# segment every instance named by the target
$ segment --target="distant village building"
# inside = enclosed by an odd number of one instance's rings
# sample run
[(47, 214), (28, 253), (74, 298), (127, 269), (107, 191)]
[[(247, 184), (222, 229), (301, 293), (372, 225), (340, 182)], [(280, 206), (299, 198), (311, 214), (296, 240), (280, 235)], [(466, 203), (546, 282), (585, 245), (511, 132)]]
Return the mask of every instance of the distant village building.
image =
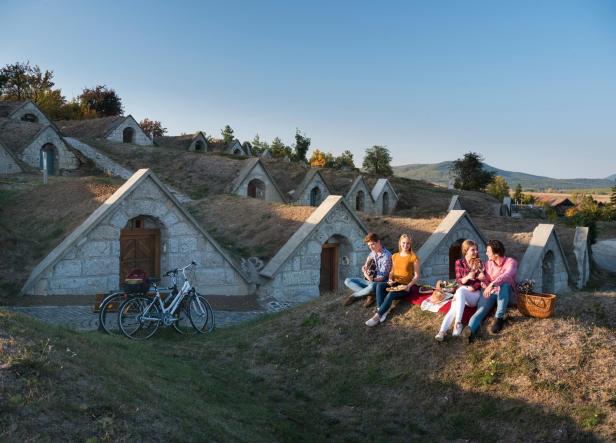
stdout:
[(126, 116), (114, 116), (81, 120), (64, 120), (56, 121), (55, 123), (64, 135), (80, 139), (103, 139), (117, 143), (125, 143), (146, 146), (152, 145), (153, 143), (149, 136), (144, 132), (135, 119), (130, 115)]
[(548, 205), (554, 209), (558, 215), (564, 215), (567, 209), (576, 206), (568, 197), (538, 195), (540, 196), (536, 196), (536, 203), (543, 203)]
[[(42, 170), (45, 156), (47, 165), (47, 171), (49, 175), (57, 175), (63, 171), (76, 169), (79, 165), (78, 159), (65, 143), (61, 136), (53, 125), (45, 125), (14, 119), (0, 118), (0, 141), (6, 150), (10, 150), (13, 158), (21, 161), (33, 169)], [(0, 168), (8, 168), (8, 160)], [(9, 159), (6, 155), (3, 159)]]

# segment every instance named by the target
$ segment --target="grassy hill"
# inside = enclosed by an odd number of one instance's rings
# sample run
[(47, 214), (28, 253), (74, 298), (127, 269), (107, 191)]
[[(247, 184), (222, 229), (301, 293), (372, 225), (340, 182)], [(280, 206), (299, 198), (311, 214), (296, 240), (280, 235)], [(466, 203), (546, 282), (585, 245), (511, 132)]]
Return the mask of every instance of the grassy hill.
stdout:
[[(521, 184), (524, 190), (538, 190), (538, 191), (550, 189), (558, 190), (581, 189), (603, 189), (614, 186), (614, 179), (616, 179), (616, 174), (604, 179), (588, 179), (584, 178), (558, 179), (499, 169), (486, 164), (486, 169), (504, 177), (512, 188), (516, 186), (517, 182)], [(449, 178), (449, 168), (453, 162), (448, 161), (432, 164), (412, 164), (393, 167), (394, 174), (398, 176), (427, 181), (447, 186)]]
[(559, 298), (555, 318), (544, 320), (528, 319), (514, 312), (501, 336), (484, 335), (484, 339), (468, 346), (452, 338), (441, 345), (432, 338), (442, 318), (401, 302), (387, 322), (371, 330), (362, 324), (372, 313), (357, 304), (343, 308), (338, 297), (328, 295), (295, 309), (203, 337), (185, 338), (166, 330), (145, 343), (94, 333), (78, 333), (44, 324), (0, 308), (0, 441), (62, 440), (77, 441), (320, 441), (324, 440), (439, 441), (581, 441), (616, 439), (616, 395), (614, 331), (616, 324), (616, 293), (613, 289), (572, 295)]

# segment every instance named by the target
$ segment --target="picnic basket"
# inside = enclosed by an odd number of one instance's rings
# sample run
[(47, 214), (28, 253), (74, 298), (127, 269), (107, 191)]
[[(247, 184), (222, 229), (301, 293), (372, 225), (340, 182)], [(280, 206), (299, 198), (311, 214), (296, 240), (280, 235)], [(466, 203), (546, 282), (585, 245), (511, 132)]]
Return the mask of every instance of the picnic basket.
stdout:
[(538, 293), (530, 292), (528, 293), (522, 293), (518, 294), (518, 309), (523, 315), (536, 318), (548, 318), (552, 316), (554, 311), (557, 295), (548, 293)]

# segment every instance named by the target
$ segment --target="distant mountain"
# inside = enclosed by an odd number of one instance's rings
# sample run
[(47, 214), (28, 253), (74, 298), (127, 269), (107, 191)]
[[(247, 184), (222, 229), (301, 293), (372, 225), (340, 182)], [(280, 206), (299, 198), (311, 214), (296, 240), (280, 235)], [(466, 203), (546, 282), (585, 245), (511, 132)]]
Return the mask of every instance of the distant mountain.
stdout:
[[(562, 179), (556, 179), (548, 177), (533, 175), (519, 172), (507, 171), (485, 164), (485, 168), (490, 171), (494, 171), (496, 175), (503, 176), (506, 180), (512, 189), (520, 182), (524, 190), (530, 190), (543, 191), (549, 189), (557, 190), (578, 189), (586, 189), (609, 188), (615, 185), (616, 173), (605, 179), (588, 179), (584, 178)], [(449, 168), (453, 162), (448, 161), (432, 164), (412, 164), (393, 167), (394, 175), (403, 177), (431, 182), (447, 186), (449, 179)]]

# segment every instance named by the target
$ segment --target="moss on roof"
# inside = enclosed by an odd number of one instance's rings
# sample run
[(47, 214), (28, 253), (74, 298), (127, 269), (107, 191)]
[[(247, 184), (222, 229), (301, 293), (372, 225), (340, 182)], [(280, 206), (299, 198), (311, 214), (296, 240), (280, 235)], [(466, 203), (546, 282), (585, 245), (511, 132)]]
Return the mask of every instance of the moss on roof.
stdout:
[(230, 195), (221, 195), (202, 199), (189, 205), (190, 212), (206, 231), (212, 235), (220, 244), (235, 255), (243, 257), (257, 256), (266, 260), (274, 256), (279, 250), (313, 212), (317, 208), (304, 206), (288, 205), (266, 202), (262, 200)]
[(20, 154), (46, 126), (35, 123), (18, 120), (4, 118), (0, 118), (0, 140), (6, 148), (10, 149), (14, 154)]
[(278, 159), (266, 159), (262, 158), (261, 160), (268, 170), (270, 174), (276, 182), (280, 190), (287, 196), (292, 195), (288, 192), (295, 191), (306, 175), (311, 169), (306, 165), (294, 162), (289, 162)]
[(79, 138), (105, 138), (109, 132), (120, 124), (126, 117), (124, 116), (112, 116), (107, 117), (79, 120), (63, 120), (55, 121), (56, 125), (64, 135)]
[(177, 149), (181, 149), (186, 150), (191, 144), (196, 137), (198, 133), (196, 134), (185, 134), (177, 136), (162, 136), (154, 138), (154, 143), (158, 146), (163, 147), (167, 147)]
[(19, 291), (34, 267), (43, 258), (122, 185), (122, 180), (99, 177), (49, 177), (48, 185), (42, 184), (40, 175), (30, 175), (21, 174), (3, 179), (0, 189), (0, 249), (3, 255), (0, 265), (0, 288), (9, 288)]

